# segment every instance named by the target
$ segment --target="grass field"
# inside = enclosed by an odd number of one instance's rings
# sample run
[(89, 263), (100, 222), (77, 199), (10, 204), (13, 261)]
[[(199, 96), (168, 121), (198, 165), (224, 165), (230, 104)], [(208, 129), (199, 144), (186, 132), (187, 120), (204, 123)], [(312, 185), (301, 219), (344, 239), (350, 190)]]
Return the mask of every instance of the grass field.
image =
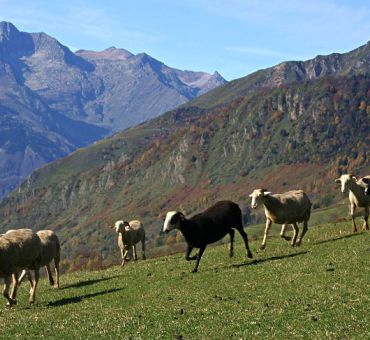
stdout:
[(235, 258), (229, 258), (226, 245), (208, 247), (202, 259), (199, 273), (191, 274), (194, 263), (185, 261), (182, 254), (126, 264), (125, 268), (113, 267), (103, 271), (66, 274), (61, 277), (61, 290), (56, 290), (48, 286), (45, 278), (41, 279), (36, 304), (30, 307), (27, 302), (28, 285), (23, 283), (20, 289), (17, 306), (9, 310), (5, 308), (5, 299), (1, 300), (4, 306), (0, 308), (1, 338), (97, 338), (152, 339), (156, 338), (175, 339), (223, 339), (227, 338), (276, 339), (298, 338), (323, 339), (370, 339), (370, 233), (351, 234), (349, 221), (335, 224), (327, 224), (311, 228), (300, 248), (292, 249), (285, 240), (275, 237), (268, 238), (266, 251), (259, 251), (260, 240), (250, 242), (255, 259), (246, 260), (242, 243), (238, 241), (235, 248)]

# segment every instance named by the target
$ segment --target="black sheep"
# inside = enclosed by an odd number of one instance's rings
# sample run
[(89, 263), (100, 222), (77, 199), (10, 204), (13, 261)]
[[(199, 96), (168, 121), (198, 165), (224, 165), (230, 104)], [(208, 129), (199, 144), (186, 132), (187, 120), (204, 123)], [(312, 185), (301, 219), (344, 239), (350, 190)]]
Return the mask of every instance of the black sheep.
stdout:
[[(230, 234), (230, 257), (233, 256), (234, 229), (238, 230), (243, 238), (247, 252), (247, 257), (252, 258), (252, 254), (249, 247), (247, 235), (243, 229), (243, 225), (241, 209), (236, 203), (229, 201), (220, 201), (203, 212), (196, 215), (187, 220), (181, 212), (172, 211), (167, 213), (163, 229), (164, 232), (169, 232), (170, 230), (177, 229), (181, 231), (188, 245), (186, 253), (186, 260), (196, 260), (196, 264), (193, 273), (197, 272), (200, 260), (207, 245), (215, 242), (223, 238), (226, 234)], [(199, 252), (194, 256), (190, 256), (191, 252), (194, 248), (199, 248)]]

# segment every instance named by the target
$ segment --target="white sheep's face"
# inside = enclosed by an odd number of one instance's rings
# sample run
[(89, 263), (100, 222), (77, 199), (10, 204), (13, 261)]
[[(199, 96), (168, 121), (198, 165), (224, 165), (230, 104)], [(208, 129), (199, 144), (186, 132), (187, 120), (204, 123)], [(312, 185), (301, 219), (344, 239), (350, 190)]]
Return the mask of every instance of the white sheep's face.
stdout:
[(263, 204), (263, 197), (267, 195), (271, 194), (271, 192), (269, 192), (264, 189), (256, 189), (248, 196), (252, 198), (251, 204), (251, 208), (255, 210), (258, 206), (259, 205)]
[(114, 226), (111, 228), (113, 229), (117, 232), (115, 233), (123, 233), (129, 229), (129, 227), (128, 223), (121, 220), (120, 221), (116, 221)]
[(184, 216), (181, 212), (171, 211), (172, 212), (168, 212), (165, 219), (163, 228), (163, 232), (165, 232), (167, 233), (172, 230), (178, 228), (181, 221), (183, 220)]
[(341, 192), (343, 193), (348, 192), (350, 188), (356, 181), (356, 177), (350, 174), (343, 174), (345, 175), (341, 175), (341, 177), (335, 180), (336, 183), (340, 183), (341, 185)]

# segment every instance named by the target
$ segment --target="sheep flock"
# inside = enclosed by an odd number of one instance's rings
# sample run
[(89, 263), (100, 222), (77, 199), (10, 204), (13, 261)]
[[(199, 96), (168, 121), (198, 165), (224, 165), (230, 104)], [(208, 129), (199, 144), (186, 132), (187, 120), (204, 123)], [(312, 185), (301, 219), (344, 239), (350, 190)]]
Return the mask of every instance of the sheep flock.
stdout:
[[(6, 306), (11, 307), (16, 304), (17, 291), (22, 281), (26, 276), (31, 286), (29, 300), (30, 305), (35, 302), (36, 291), (39, 279), (39, 271), (41, 267), (45, 267), (49, 283), (56, 288), (60, 287), (59, 279), (60, 243), (58, 236), (52, 230), (43, 230), (36, 232), (32, 229), (24, 229), (9, 230), (4, 234), (0, 234), (0, 276), (4, 281), (3, 295), (7, 302)], [(187, 218), (184, 213), (176, 210), (167, 212), (162, 229), (165, 234), (177, 228), (182, 234), (187, 244), (185, 259), (189, 261), (195, 261), (194, 273), (198, 271), (200, 261), (207, 245), (219, 241), (226, 235), (230, 236), (229, 257), (234, 255), (234, 243), (235, 229), (240, 234), (244, 242), (247, 258), (253, 258), (249, 245), (247, 234), (244, 229), (242, 211), (237, 203), (230, 201), (220, 201), (202, 212)], [(292, 247), (299, 246), (308, 230), (308, 222), (310, 218), (312, 204), (306, 193), (301, 190), (294, 190), (278, 194), (274, 194), (266, 189), (254, 189), (250, 195), (252, 209), (263, 206), (266, 220), (266, 224), (261, 249), (265, 249), (269, 230), (273, 222), (282, 225), (280, 236), (284, 238), (286, 226), (290, 224), (293, 229), (293, 236), (290, 244)], [(364, 219), (363, 230), (369, 231), (368, 221), (370, 202), (370, 175), (359, 179), (351, 174), (345, 174), (334, 181), (341, 184), (341, 192), (349, 192), (350, 213), (352, 221), (353, 232), (359, 231), (355, 222), (355, 212), (357, 208), (364, 208)], [(122, 260), (121, 265), (124, 266), (132, 251), (133, 260), (137, 260), (136, 244), (141, 243), (143, 261), (145, 257), (145, 230), (143, 224), (138, 220), (127, 221), (119, 219), (111, 227), (117, 234), (117, 240)], [(54, 280), (50, 266), (54, 261), (55, 276)], [(198, 249), (197, 253), (191, 257), (193, 249)], [(300, 233), (298, 223), (302, 223), (303, 227)]]

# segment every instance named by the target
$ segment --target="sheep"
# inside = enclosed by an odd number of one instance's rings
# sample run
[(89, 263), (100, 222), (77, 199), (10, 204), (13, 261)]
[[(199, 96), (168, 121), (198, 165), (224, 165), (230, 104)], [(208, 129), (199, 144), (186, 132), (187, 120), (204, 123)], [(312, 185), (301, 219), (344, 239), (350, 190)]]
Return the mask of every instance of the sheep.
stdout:
[(138, 220), (134, 220), (129, 222), (120, 220), (115, 222), (115, 225), (110, 228), (114, 229), (118, 235), (118, 245), (121, 251), (122, 261), (121, 266), (123, 267), (129, 251), (130, 247), (132, 247), (133, 255), (135, 261), (137, 260), (136, 245), (138, 242), (142, 242), (142, 257), (144, 261), (146, 259), (145, 252), (145, 230), (142, 223)]
[[(16, 304), (16, 297), (18, 285), (18, 272), (24, 269), (34, 270), (35, 276), (31, 286), (29, 302), (32, 305), (35, 301), (36, 290), (39, 278), (39, 270), (42, 259), (41, 242), (39, 237), (30, 229), (19, 229), (10, 231), (0, 236), (0, 277), (4, 278), (3, 296), (8, 300), (7, 306), (11, 307), (11, 306)], [(11, 294), (9, 296), (9, 291), (11, 279), (13, 277), (13, 285)]]
[[(256, 189), (248, 196), (252, 198), (251, 205), (252, 209), (256, 209), (258, 205), (263, 204), (265, 210), (266, 224), (263, 241), (262, 242), (261, 249), (265, 249), (268, 232), (273, 222), (282, 225), (280, 236), (284, 238), (284, 235), (286, 224), (291, 224), (294, 231), (293, 237), (291, 241), (291, 246), (300, 245), (305, 234), (306, 234), (308, 227), (308, 221), (310, 217), (311, 209), (311, 202), (305, 193), (300, 190), (295, 190), (273, 195), (265, 189)], [(303, 228), (299, 239), (297, 240), (299, 230), (297, 223), (299, 222), (303, 222)]]
[[(171, 211), (167, 213), (164, 223), (163, 231), (167, 233), (174, 229), (178, 229), (183, 235), (187, 243), (187, 248), (185, 258), (187, 261), (196, 260), (196, 265), (192, 272), (194, 273), (198, 271), (198, 267), (202, 256), (208, 244), (213, 243), (223, 238), (226, 234), (230, 235), (229, 257), (233, 257), (233, 245), (235, 230), (236, 228), (243, 238), (249, 259), (253, 257), (249, 247), (247, 235), (243, 229), (243, 221), (240, 207), (236, 203), (229, 201), (219, 201), (208, 209), (187, 219), (184, 214), (178, 211)], [(189, 256), (194, 248), (199, 248), (198, 253), (194, 256)]]
[[(352, 219), (353, 231), (354, 233), (357, 232), (357, 227), (355, 221), (355, 213), (356, 207), (364, 207), (364, 219), (363, 230), (369, 230), (368, 219), (369, 215), (370, 197), (369, 195), (365, 195), (365, 193), (362, 186), (359, 185), (357, 180), (355, 176), (351, 174), (344, 174), (334, 181), (337, 183), (341, 183), (341, 192), (344, 193), (348, 190), (349, 191), (350, 213)], [(369, 177), (368, 175), (365, 179), (366, 181)]]
[[(36, 232), (41, 241), (42, 249), (42, 261), (41, 266), (45, 266), (47, 273), (50, 285), (54, 286), (55, 288), (59, 288), (59, 273), (60, 251), (60, 243), (57, 235), (53, 231), (49, 230), (43, 230)], [(50, 264), (54, 260), (55, 271), (56, 281), (54, 285), (54, 280), (50, 268)], [(20, 284), (25, 276), (27, 275), (29, 279), (28, 270), (24, 270), (18, 280), (19, 284)]]

